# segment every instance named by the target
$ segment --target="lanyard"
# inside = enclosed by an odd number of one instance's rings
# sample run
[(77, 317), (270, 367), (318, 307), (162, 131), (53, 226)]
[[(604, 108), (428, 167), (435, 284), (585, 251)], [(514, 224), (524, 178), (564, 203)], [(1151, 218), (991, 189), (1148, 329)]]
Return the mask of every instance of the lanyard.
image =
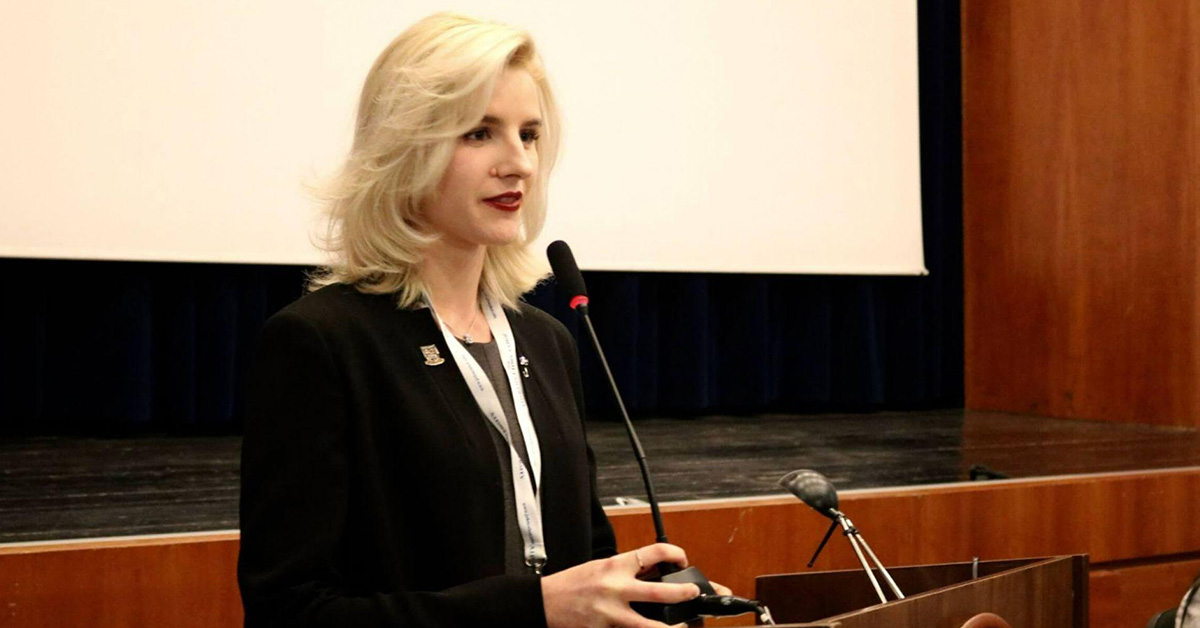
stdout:
[(520, 378), (515, 341), (507, 318), (501, 308), (485, 295), (481, 295), (482, 309), (500, 353), (501, 361), (511, 389), (519, 427), (527, 452), (530, 469), (526, 467), (513, 444), (513, 438), (500, 401), (493, 385), (473, 356), (459, 343), (434, 309), (431, 299), (426, 295), (425, 302), (442, 332), (445, 342), (474, 398), (486, 418), (503, 437), (509, 446), (514, 497), (517, 511), (517, 522), (523, 539), (525, 562), (540, 576), (547, 559), (543, 534), (540, 500), (541, 492), (535, 495), (529, 473), (540, 487), (541, 456), (538, 439), (532, 421)]

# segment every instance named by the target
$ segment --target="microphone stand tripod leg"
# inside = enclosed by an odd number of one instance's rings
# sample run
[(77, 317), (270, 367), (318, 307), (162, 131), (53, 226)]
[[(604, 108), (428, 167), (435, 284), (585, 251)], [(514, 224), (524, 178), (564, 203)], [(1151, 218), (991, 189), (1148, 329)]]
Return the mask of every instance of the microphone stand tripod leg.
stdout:
[(887, 600), (878, 581), (866, 560), (856, 537), (855, 530), (847, 518), (843, 515), (839, 515), (839, 521), (843, 528), (844, 534), (851, 544), (859, 560), (877, 593), (881, 603), (886, 603)]
[(881, 572), (889, 587), (895, 595), (897, 599), (903, 599), (905, 597), (884, 566), (873, 552), (870, 547), (857, 529), (851, 526), (855, 535), (865, 551)]
[(838, 521), (835, 519), (830, 526), (816, 550), (807, 565), (808, 568), (812, 568), (817, 558), (838, 526)]

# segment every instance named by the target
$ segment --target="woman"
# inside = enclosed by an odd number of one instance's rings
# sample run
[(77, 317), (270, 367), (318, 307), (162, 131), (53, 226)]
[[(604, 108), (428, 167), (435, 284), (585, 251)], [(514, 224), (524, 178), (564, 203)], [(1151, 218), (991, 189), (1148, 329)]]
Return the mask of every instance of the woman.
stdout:
[(518, 301), (545, 273), (528, 248), (545, 216), (546, 186), (561, 132), (557, 110), (533, 42), (521, 31), (456, 15), (438, 14), (415, 24), (383, 51), (367, 76), (360, 103), (354, 146), (330, 194), (327, 246), (333, 261), (313, 282), (314, 291), (273, 316), (265, 326), (251, 371), (244, 445), (239, 574), (247, 625), (414, 626), (662, 626), (630, 611), (629, 601), (678, 602), (699, 595), (694, 584), (645, 583), (635, 577), (663, 560), (685, 565), (682, 549), (660, 543), (617, 556), (611, 528), (596, 498), (594, 463), (585, 439), (577, 349), (567, 331), (554, 319)]

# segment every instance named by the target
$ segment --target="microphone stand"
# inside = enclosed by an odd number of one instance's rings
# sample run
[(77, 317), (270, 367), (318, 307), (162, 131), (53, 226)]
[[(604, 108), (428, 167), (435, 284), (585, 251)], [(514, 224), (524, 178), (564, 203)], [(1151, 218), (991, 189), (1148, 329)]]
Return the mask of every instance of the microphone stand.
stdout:
[(820, 514), (832, 520), (831, 524), (807, 565), (811, 569), (836, 529), (840, 526), (852, 547), (882, 604), (888, 601), (867, 559), (867, 555), (879, 570), (897, 599), (901, 599), (905, 597), (882, 563), (874, 553), (858, 530), (846, 515), (837, 509), (838, 500), (836, 491), (828, 479), (815, 471), (807, 470), (799, 470), (788, 473), (778, 483), (786, 488), (808, 506)]
[(816, 562), (817, 558), (827, 543), (838, 526), (838, 520), (831, 515), (826, 515), (835, 520), (831, 524), (807, 565), (808, 568), (812, 568)]
[[(547, 255), (557, 279), (562, 282), (570, 296), (569, 306), (581, 315), (616, 400), (642, 475), (651, 511), (657, 542), (664, 543), (668, 541), (662, 522), (657, 496), (654, 490), (643, 450), (616, 383), (589, 315), (588, 299), (583, 279), (568, 245), (562, 241), (554, 241), (547, 249)], [(631, 603), (632, 609), (647, 618), (661, 620), (668, 624), (689, 623), (703, 615), (724, 616), (755, 612), (764, 624), (774, 625), (767, 608), (756, 601), (729, 595), (718, 595), (706, 576), (695, 567), (680, 569), (675, 564), (659, 563), (657, 567), (660, 581), (670, 583), (694, 583), (701, 594), (692, 600), (674, 604), (648, 603)]]
[[(905, 597), (884, 566), (871, 549), (856, 527), (845, 514), (835, 509), (830, 509), (830, 513), (835, 517), (835, 524), (839, 524), (843, 529), (843, 533), (849, 541), (880, 599), (881, 603), (886, 603), (887, 599), (872, 569), (864, 556), (864, 550), (877, 567), (897, 599), (901, 599)], [(833, 525), (825, 536), (826, 541), (832, 532)], [(818, 553), (825, 543), (824, 539), (818, 549)], [(813, 562), (817, 557), (814, 553)]]
[[(578, 304), (575, 308), (580, 314), (590, 337), (618, 405), (619, 410), (625, 424), (628, 437), (639, 466), (647, 494), (656, 535), (656, 542), (667, 544), (668, 540), (663, 526), (657, 497), (650, 476), (644, 451), (627, 411), (589, 315), (588, 304), (584, 302)], [(665, 565), (667, 569), (674, 569), (673, 565), (663, 563), (658, 566), (661, 574)]]
[[(774, 625), (769, 609), (755, 601), (729, 596), (719, 596), (706, 577), (700, 570), (693, 566), (681, 570), (675, 564), (663, 562), (657, 565), (661, 581), (671, 583), (695, 583), (702, 593), (695, 599), (674, 604), (642, 603), (632, 603), (631, 607), (645, 617), (662, 621), (667, 624), (689, 623), (703, 615), (734, 615), (750, 612), (756, 613), (763, 624)], [(668, 542), (662, 521), (657, 497), (650, 476), (644, 452), (603, 351), (589, 314), (586, 297), (571, 305), (581, 316), (614, 395), (641, 472), (647, 494), (656, 535), (656, 541), (660, 543)]]

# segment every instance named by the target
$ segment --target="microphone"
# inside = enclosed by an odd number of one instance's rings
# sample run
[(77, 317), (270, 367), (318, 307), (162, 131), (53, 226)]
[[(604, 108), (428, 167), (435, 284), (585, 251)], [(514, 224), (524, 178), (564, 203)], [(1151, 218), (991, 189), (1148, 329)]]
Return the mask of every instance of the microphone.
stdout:
[(821, 514), (832, 519), (837, 518), (833, 513), (838, 508), (838, 497), (835, 489), (830, 481), (819, 473), (811, 470), (797, 470), (789, 473), (779, 480), (779, 484), (786, 488), (803, 502)]
[(838, 498), (836, 490), (826, 477), (813, 470), (802, 469), (788, 473), (780, 479), (779, 484), (819, 513), (832, 520), (831, 524), (807, 566), (811, 568), (836, 528), (840, 525), (873, 586), (881, 602), (886, 603), (887, 599), (864, 555), (864, 550), (880, 571), (898, 600), (905, 597), (884, 566), (846, 515), (838, 510)]
[[(668, 542), (661, 519), (661, 515), (655, 491), (653, 487), (643, 449), (633, 426), (590, 319), (588, 307), (589, 300), (584, 280), (568, 244), (558, 239), (548, 246), (547, 253), (558, 287), (567, 297), (568, 305), (582, 317), (618, 405), (632, 447), (639, 466), (651, 509), (657, 542), (664, 543)], [(669, 571), (673, 565), (660, 565), (660, 573), (664, 573), (664, 568)]]
[(579, 311), (582, 315), (586, 316), (589, 301), (585, 284), (582, 276), (569, 245), (565, 241), (558, 240), (551, 243), (547, 249), (547, 254), (559, 290), (568, 295), (568, 304), (571, 309)]
[[(589, 315), (588, 305), (589, 301), (585, 284), (570, 248), (565, 242), (559, 240), (550, 244), (547, 253), (559, 290), (565, 294), (569, 306), (581, 316), (615, 398), (640, 469), (651, 511), (657, 542), (666, 543), (668, 539), (662, 523), (660, 510), (647, 465), (645, 455), (603, 351)], [(768, 618), (770, 613), (757, 602), (731, 596), (719, 596), (706, 577), (695, 566), (680, 570), (675, 564), (659, 563), (657, 567), (661, 582), (674, 583), (694, 583), (700, 588), (701, 596), (692, 600), (668, 605), (653, 603), (634, 603), (630, 606), (642, 616), (669, 624), (687, 623), (702, 615), (736, 615), (761, 609)]]

